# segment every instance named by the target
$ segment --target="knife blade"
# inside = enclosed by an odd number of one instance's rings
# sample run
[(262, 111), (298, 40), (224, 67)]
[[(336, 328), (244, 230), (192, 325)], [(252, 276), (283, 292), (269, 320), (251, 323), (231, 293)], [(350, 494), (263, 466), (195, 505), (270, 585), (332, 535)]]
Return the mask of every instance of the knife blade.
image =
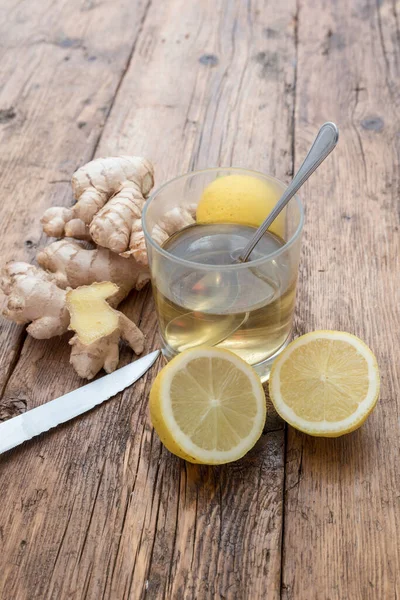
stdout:
[(134, 383), (152, 366), (159, 355), (160, 350), (156, 350), (132, 363), (75, 390), (8, 420), (0, 424), (0, 454), (60, 424), (68, 421), (90, 410), (123, 390)]

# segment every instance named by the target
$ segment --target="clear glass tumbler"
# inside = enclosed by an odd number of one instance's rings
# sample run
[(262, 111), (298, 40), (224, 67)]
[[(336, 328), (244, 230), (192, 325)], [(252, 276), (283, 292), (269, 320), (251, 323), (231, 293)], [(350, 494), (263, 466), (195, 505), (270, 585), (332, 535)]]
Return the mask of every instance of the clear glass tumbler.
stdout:
[[(260, 179), (275, 189), (277, 200), (286, 186), (275, 178), (257, 172), (233, 168), (214, 168), (190, 173), (170, 181), (154, 192), (147, 201), (142, 218), (151, 272), (153, 289), (164, 354), (168, 360), (187, 348), (206, 346), (217, 346), (234, 352), (252, 365), (263, 381), (268, 380), (272, 362), (290, 341), (295, 303), (297, 276), (304, 214), (302, 204), (297, 196), (292, 199), (281, 218), (279, 234), (267, 232), (246, 263), (234, 263), (234, 259), (255, 231), (254, 227), (234, 223), (196, 224), (196, 209), (204, 191), (216, 178), (233, 175), (244, 175)], [(265, 217), (271, 208), (268, 204)]]

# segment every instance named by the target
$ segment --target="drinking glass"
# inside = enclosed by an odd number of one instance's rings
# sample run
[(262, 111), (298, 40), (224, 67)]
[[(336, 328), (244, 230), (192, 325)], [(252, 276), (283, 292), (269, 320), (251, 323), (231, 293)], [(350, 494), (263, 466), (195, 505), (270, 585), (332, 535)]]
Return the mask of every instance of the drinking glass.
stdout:
[[(290, 341), (295, 303), (297, 278), (304, 214), (300, 199), (296, 195), (290, 202), (281, 218), (279, 234), (268, 232), (255, 248), (248, 262), (235, 264), (234, 260), (254, 232), (256, 228), (240, 224), (195, 225), (196, 208), (204, 191), (216, 178), (234, 175), (243, 175), (258, 178), (274, 189), (277, 201), (287, 186), (275, 178), (258, 172), (235, 168), (214, 168), (189, 173), (167, 182), (152, 194), (146, 203), (142, 218), (156, 308), (164, 355), (168, 360), (189, 347), (214, 346), (232, 351), (251, 364), (263, 381), (268, 379), (272, 363)], [(266, 204), (266, 216), (272, 207)]]

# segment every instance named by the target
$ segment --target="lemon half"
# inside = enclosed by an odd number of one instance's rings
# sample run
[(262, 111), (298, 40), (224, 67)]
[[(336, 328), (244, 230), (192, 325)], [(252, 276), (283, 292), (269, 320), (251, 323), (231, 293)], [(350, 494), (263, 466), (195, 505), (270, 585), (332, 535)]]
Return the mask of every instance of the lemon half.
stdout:
[(379, 395), (380, 379), (379, 370), (375, 356), (365, 343), (355, 336), (348, 333), (335, 331), (316, 331), (302, 336), (291, 343), (274, 362), (271, 372), (269, 386), (270, 396), (277, 411), (285, 421), (301, 431), (314, 436), (335, 437), (348, 433), (358, 428), (364, 422), (375, 406)]
[[(279, 190), (270, 183), (254, 176), (244, 175), (227, 175), (216, 179), (205, 188), (197, 208), (196, 217), (197, 223), (205, 224), (220, 223), (232, 223), (256, 227), (260, 226), (280, 198)], [(279, 236), (284, 238), (285, 226), (285, 211), (282, 211), (271, 225), (269, 230)]]
[(176, 357), (164, 367), (155, 380), (150, 393), (150, 414), (153, 425), (161, 440), (168, 450), (189, 462), (207, 464), (221, 464), (237, 460), (246, 454), (254, 445), (261, 435), (266, 417), (266, 405), (265, 394), (258, 376), (250, 366), (236, 355), (226, 350), (214, 348), (189, 349)]

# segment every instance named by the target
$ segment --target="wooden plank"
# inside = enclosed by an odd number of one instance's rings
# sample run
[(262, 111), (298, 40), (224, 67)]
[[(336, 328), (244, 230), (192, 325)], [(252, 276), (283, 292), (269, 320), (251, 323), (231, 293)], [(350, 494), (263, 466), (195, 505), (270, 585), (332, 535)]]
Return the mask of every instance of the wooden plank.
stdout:
[[(270, 599), (279, 598), (283, 472), (283, 427), (272, 412), (261, 441), (247, 458), (235, 465), (218, 468), (188, 466), (165, 451), (151, 429), (146, 404), (154, 371), (132, 389), (95, 411), (16, 450), (0, 460), (1, 517), (3, 549), (0, 559), (3, 595), (21, 598), (43, 597), (134, 598), (219, 598), (262, 597), (268, 589)], [(96, 151), (98, 155), (125, 152), (142, 153), (154, 161), (159, 182), (192, 168), (215, 164), (234, 164), (267, 171), (285, 179), (291, 171), (291, 125), (293, 114), (294, 67), (294, 2), (267, 5), (260, 0), (247, 6), (242, 1), (189, 3), (178, 0), (152, 4), (143, 25), (129, 66)], [(68, 349), (57, 340), (44, 343), (28, 339), (6, 387), (4, 399), (24, 398), (30, 408), (79, 385), (67, 365)], [(147, 336), (146, 351), (157, 345), (154, 309), (149, 290), (126, 302), (126, 313), (139, 321)], [(131, 360), (127, 350), (123, 360)]]
[[(92, 156), (121, 78), (128, 64), (135, 38), (147, 9), (147, 3), (139, 1), (134, 4), (129, 0), (119, 0), (112, 10), (106, 3), (98, 3), (93, 0), (72, 0), (68, 3), (50, 0), (37, 2), (5, 0), (1, 3), (0, 15), (0, 184), (3, 200), (0, 204), (0, 216), (3, 234), (0, 241), (2, 263), (11, 259), (32, 261), (39, 245), (45, 241), (39, 220), (42, 213), (51, 203), (70, 203), (72, 196), (69, 182), (73, 171)], [(2, 320), (0, 326), (0, 389), (2, 391), (24, 340), (23, 330)], [(5, 407), (3, 402), (0, 406), (0, 418), (19, 408), (18, 404)]]
[(319, 125), (327, 119), (336, 120), (342, 132), (338, 148), (307, 185), (303, 193), (307, 214), (297, 322), (298, 333), (324, 328), (350, 331), (364, 339), (376, 353), (382, 374), (381, 398), (375, 412), (359, 431), (337, 440), (312, 439), (289, 428), (288, 437), (284, 536), (283, 599), (396, 599), (400, 590), (398, 568), (400, 556), (399, 467), (399, 347), (400, 297), (399, 293), (400, 251), (399, 221), (400, 143), (398, 128), (398, 113), (400, 98), (400, 53), (397, 3), (384, 2), (368, 3), (359, 1), (344, 3), (321, 2), (317, 12), (314, 5), (300, 0), (298, 32), (298, 63), (295, 142), (297, 166), (301, 160)]

